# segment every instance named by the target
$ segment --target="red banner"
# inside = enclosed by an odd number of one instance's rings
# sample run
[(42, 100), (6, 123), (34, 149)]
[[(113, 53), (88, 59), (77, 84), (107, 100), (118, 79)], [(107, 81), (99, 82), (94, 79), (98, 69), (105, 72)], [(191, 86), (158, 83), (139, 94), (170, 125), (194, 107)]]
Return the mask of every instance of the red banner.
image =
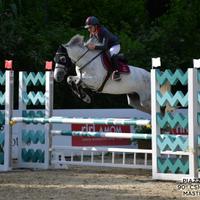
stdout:
[[(126, 145), (130, 145), (131, 143), (132, 142), (128, 139), (124, 139), (106, 138), (101, 138), (77, 136), (72, 136), (72, 146), (109, 146)], [(72, 131), (86, 131), (107, 132), (130, 133), (130, 126), (112, 125), (96, 125), (78, 124), (72, 124)]]

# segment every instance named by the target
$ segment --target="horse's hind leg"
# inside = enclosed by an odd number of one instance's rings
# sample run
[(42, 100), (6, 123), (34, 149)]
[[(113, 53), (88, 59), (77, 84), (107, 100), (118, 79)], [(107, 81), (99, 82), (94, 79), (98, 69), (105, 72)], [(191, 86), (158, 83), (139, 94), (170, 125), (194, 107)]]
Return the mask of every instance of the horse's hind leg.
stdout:
[(151, 112), (151, 105), (150, 101), (151, 102), (149, 98), (149, 101), (144, 102), (144, 104), (141, 104), (140, 98), (138, 94), (136, 93), (130, 93), (132, 94), (127, 94), (128, 105), (129, 105), (134, 108), (150, 114)]
[[(160, 91), (162, 94), (163, 96), (166, 92), (171, 91), (171, 86), (168, 80), (165, 84), (160, 87)], [(161, 112), (163, 115), (167, 112), (174, 112), (175, 110), (175, 108), (168, 103), (162, 108), (161, 107)]]

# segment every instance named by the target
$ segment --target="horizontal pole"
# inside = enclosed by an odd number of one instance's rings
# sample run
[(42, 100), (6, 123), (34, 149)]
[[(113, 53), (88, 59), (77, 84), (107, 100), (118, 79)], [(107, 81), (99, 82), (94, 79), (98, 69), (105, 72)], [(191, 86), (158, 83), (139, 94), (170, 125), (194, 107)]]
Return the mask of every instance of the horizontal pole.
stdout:
[(150, 126), (150, 120), (146, 120), (138, 119), (140, 120), (132, 119), (125, 119), (107, 118), (72, 118), (58, 117), (54, 116), (56, 117), (46, 118), (28, 117), (13, 117), (10, 122), (11, 125), (13, 125), (16, 123), (52, 123), (71, 124), (89, 124), (108, 125), (131, 125), (146, 126)]
[[(97, 137), (114, 138), (129, 139), (133, 140), (134, 139), (141, 139), (148, 140), (152, 139), (152, 134), (150, 133), (128, 133), (110, 132), (98, 132), (92, 131), (75, 131), (67, 130), (69, 131), (57, 130), (51, 130), (51, 134), (53, 135), (70, 136), (78, 136), (93, 137)], [(186, 135), (180, 135), (164, 134), (158, 135), (163, 139), (167, 137), (169, 137), (175, 139), (178, 137), (182, 137), (185, 138), (188, 136)]]
[(51, 151), (69, 151), (69, 150), (73, 152), (79, 151), (84, 151), (89, 152), (87, 151), (96, 152), (108, 152), (125, 153), (133, 153), (152, 154), (152, 150), (150, 149), (135, 149), (131, 147), (130, 148), (114, 147), (107, 147), (97, 146), (93, 147), (87, 146), (88, 147), (74, 146), (69, 146), (53, 145), (51, 149)]
[(72, 136), (81, 136), (92, 137), (96, 137), (115, 138), (132, 139), (130, 140), (137, 139), (143, 139), (148, 140), (146, 139), (151, 139), (151, 134), (141, 133), (125, 133), (107, 132), (94, 132), (76, 131), (65, 131), (57, 130), (53, 130), (52, 129), (51, 134), (55, 135)]

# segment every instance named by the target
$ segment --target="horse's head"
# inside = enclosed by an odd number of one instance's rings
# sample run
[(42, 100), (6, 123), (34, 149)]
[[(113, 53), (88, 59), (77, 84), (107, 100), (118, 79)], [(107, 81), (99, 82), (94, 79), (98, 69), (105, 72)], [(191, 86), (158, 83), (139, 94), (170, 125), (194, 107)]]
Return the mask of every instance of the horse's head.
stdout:
[(60, 45), (58, 49), (54, 58), (55, 64), (54, 75), (54, 79), (58, 82), (59, 82), (63, 81), (65, 76), (69, 71), (73, 64), (72, 64), (71, 60), (68, 55), (67, 50), (64, 45)]
[(70, 41), (66, 44), (60, 45), (58, 49), (54, 58), (55, 63), (54, 78), (57, 82), (61, 82), (64, 79), (65, 75), (69, 74), (69, 70), (70, 72), (72, 68), (74, 69), (74, 62), (76, 65), (76, 62), (82, 53), (83, 52), (88, 49), (84, 45), (84, 37), (80, 35), (74, 35), (76, 36), (72, 37)]

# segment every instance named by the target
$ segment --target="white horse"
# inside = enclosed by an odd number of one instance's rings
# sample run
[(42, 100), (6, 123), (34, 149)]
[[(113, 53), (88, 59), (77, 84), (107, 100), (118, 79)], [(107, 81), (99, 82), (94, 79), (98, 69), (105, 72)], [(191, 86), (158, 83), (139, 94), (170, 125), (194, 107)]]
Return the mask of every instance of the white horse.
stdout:
[[(150, 72), (138, 67), (129, 66), (131, 72), (126, 74), (121, 74), (121, 81), (113, 81), (111, 76), (107, 76), (108, 73), (103, 64), (101, 56), (102, 56), (102, 52), (95, 50), (89, 50), (84, 43), (84, 37), (76, 34), (68, 43), (61, 46), (58, 50), (55, 57), (55, 65), (54, 76), (55, 80), (59, 82), (63, 80), (65, 75), (68, 76), (67, 80), (68, 84), (72, 86), (74, 93), (85, 102), (90, 103), (91, 100), (89, 95), (84, 91), (84, 88), (94, 91), (102, 93), (115, 94), (127, 94), (128, 104), (133, 107), (142, 111), (149, 113), (151, 112), (151, 103)], [(75, 67), (77, 76), (69, 76), (68, 73), (71, 67)]]

